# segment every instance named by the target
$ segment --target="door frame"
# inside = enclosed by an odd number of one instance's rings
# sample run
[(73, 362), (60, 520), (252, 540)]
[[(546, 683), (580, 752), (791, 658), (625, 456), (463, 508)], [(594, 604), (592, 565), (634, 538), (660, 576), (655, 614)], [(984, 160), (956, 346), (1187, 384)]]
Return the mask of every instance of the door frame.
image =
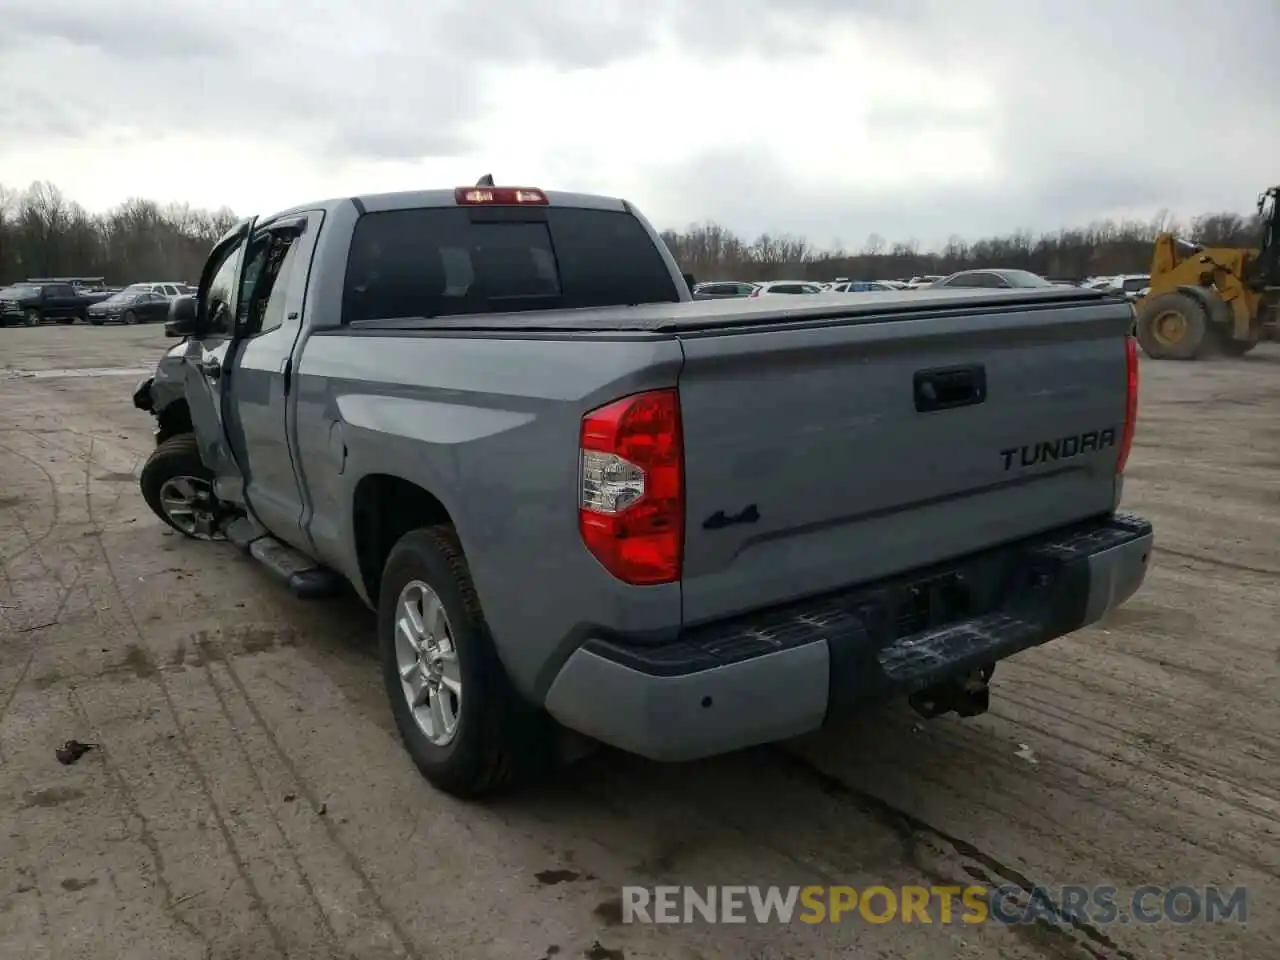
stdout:
[[(182, 356), (184, 390), (202, 462), (214, 473), (214, 491), (220, 500), (243, 507), (243, 474), (232, 450), (224, 425), (222, 380), (230, 371), (234, 345), (239, 326), (237, 322), (249, 244), (256, 218), (248, 218), (236, 224), (220, 238), (207, 258), (199, 280), (196, 297), (196, 319), (192, 335), (187, 338)], [(211, 336), (208, 291), (213, 279), (226, 263), (229, 256), (239, 257), (235, 272), (235, 279), (229, 294), (230, 330), (227, 335)]]

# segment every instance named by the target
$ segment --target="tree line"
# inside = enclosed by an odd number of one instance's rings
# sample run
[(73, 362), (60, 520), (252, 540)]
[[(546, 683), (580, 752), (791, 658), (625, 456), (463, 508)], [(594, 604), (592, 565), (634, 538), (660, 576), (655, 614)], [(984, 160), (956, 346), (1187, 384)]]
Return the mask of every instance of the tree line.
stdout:
[[(749, 241), (720, 224), (708, 222), (663, 232), (663, 239), (683, 268), (700, 279), (830, 279), (839, 276), (868, 280), (895, 279), (981, 267), (1022, 268), (1054, 279), (1147, 272), (1156, 235), (1167, 230), (1209, 246), (1253, 246), (1261, 228), (1256, 216), (1223, 212), (1204, 214), (1181, 225), (1165, 212), (1147, 222), (1101, 222), (1037, 236), (1028, 231), (970, 241), (956, 234), (939, 250), (921, 250), (916, 240), (890, 241), (873, 232), (858, 251), (821, 249), (796, 236), (769, 233)], [(211, 245), (237, 218), (228, 208), (211, 211), (135, 198), (104, 213), (90, 213), (50, 182), (38, 182), (21, 191), (0, 187), (0, 281), (10, 282), (31, 277), (67, 276), (104, 277), (108, 283), (119, 284), (151, 279), (195, 282)]]

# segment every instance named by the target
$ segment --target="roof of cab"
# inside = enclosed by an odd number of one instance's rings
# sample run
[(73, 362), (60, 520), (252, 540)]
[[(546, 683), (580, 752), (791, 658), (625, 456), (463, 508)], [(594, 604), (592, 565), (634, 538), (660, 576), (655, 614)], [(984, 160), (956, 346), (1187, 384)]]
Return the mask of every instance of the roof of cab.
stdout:
[[(352, 203), (367, 212), (382, 212), (411, 209), (456, 207), (454, 186), (446, 189), (418, 190), (344, 196), (321, 201), (298, 204), (260, 219), (264, 224), (280, 218), (316, 210), (329, 211), (342, 204)], [(549, 206), (597, 209), (627, 212), (631, 209), (627, 202), (619, 198), (583, 193), (545, 190)]]

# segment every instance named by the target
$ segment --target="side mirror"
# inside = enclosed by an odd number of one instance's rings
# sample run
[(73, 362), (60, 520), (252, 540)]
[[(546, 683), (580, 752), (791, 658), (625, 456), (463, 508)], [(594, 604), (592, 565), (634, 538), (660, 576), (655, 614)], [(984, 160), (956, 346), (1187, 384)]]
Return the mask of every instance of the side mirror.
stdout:
[(690, 273), (683, 273), (682, 276), (690, 292), (692, 293), (697, 281), (694, 275)]
[(165, 336), (174, 338), (191, 336), (196, 333), (197, 317), (198, 313), (195, 297), (190, 295), (183, 295), (175, 298), (170, 302), (167, 321), (165, 327)]

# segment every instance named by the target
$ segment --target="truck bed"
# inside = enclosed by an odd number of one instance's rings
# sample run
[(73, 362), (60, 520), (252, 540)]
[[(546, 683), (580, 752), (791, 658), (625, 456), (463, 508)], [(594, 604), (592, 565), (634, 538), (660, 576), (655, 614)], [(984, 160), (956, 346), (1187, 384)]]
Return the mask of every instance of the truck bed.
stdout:
[(515, 330), (527, 333), (633, 333), (675, 335), (794, 323), (868, 323), (939, 316), (1012, 312), (1125, 302), (1122, 297), (1100, 291), (1077, 288), (1055, 287), (1012, 290), (948, 289), (768, 297), (650, 304), (577, 310), (529, 311), (429, 318), (419, 317), (358, 321), (350, 326), (354, 329), (413, 331), (497, 332)]

